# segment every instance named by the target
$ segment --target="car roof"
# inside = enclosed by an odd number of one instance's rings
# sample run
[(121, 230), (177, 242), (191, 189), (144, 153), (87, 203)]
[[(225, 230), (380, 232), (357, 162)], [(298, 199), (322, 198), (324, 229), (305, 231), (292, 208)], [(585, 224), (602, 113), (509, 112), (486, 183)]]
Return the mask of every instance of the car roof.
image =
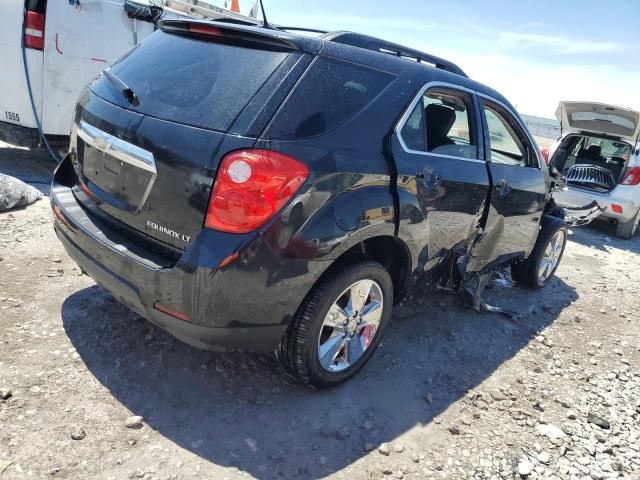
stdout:
[[(417, 89), (430, 82), (441, 82), (463, 87), (494, 99), (515, 111), (513, 107), (505, 97), (495, 90), (481, 83), (469, 78), (460, 67), (449, 61), (441, 58), (378, 39), (382, 43), (380, 48), (367, 48), (370, 46), (362, 46), (337, 42), (331, 36), (320, 40), (324, 43), (319, 54), (344, 58), (371, 67), (389, 71), (398, 75), (405, 75), (419, 83)], [(405, 51), (423, 55), (423, 61), (418, 61), (413, 55), (397, 54), (381, 46), (383, 45), (402, 47)], [(364, 37), (368, 40), (375, 38), (349, 32), (337, 32), (341, 34), (347, 33)]]
[(406, 76), (419, 83), (418, 88), (429, 82), (440, 82), (460, 86), (492, 98), (504, 104), (514, 112), (516, 111), (507, 99), (494, 89), (471, 79), (455, 63), (424, 52), (375, 37), (349, 31), (327, 32), (317, 38), (304, 35), (295, 32), (308, 30), (317, 33), (321, 31), (294, 27), (270, 28), (248, 24), (244, 24), (229, 20), (219, 21), (188, 19), (177, 20), (169, 19), (161, 21), (161, 28), (172, 31), (175, 26), (197, 23), (216, 26), (222, 33), (229, 32), (231, 36), (246, 35), (264, 41), (276, 42), (281, 46), (313, 54), (335, 57), (393, 73), (399, 76)]

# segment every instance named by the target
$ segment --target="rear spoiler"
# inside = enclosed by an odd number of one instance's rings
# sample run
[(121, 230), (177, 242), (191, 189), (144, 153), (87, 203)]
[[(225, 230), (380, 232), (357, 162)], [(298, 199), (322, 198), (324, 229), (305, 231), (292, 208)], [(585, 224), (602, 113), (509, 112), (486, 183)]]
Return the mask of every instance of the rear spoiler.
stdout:
[(216, 21), (205, 21), (186, 19), (167, 19), (160, 22), (159, 27), (165, 32), (196, 37), (213, 42), (233, 44), (265, 48), (277, 50), (284, 50), (303, 51), (308, 53), (317, 54), (320, 50), (321, 42), (312, 38), (299, 36), (276, 30), (228, 22)]

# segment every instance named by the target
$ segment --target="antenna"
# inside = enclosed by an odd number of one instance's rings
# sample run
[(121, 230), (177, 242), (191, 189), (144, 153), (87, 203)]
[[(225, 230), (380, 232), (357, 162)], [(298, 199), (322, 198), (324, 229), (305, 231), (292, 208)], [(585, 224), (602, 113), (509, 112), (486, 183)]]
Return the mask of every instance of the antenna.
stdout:
[(258, 0), (260, 5), (261, 10), (263, 19), (263, 27), (268, 29), (272, 29), (276, 30), (276, 28), (271, 26), (268, 21), (267, 18), (262, 0)]

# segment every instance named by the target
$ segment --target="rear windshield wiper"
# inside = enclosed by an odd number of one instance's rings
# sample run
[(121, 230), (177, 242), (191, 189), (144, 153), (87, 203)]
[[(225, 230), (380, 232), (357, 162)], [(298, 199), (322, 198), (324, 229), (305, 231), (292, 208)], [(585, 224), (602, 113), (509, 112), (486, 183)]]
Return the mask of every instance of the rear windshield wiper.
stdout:
[(126, 85), (123, 81), (109, 71), (109, 69), (107, 69), (102, 72), (108, 80), (117, 88), (128, 101), (131, 105), (137, 106), (141, 103), (131, 88)]

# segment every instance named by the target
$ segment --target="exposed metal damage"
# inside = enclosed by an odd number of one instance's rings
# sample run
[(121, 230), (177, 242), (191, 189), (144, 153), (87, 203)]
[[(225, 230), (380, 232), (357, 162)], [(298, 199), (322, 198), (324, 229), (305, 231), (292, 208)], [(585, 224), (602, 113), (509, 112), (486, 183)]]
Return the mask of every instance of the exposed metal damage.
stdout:
[[(500, 237), (504, 224), (500, 217), (493, 217), (493, 221), (489, 221), (490, 215), (484, 215), (478, 221), (475, 238), (464, 251), (459, 249), (447, 253), (436, 273), (426, 278), (426, 283), (437, 290), (460, 295), (465, 306), (479, 312), (499, 313), (512, 320), (518, 319), (520, 313), (487, 303), (483, 297), (485, 291), (495, 273), (499, 270), (505, 268), (505, 262), (491, 262), (487, 264), (487, 259), (492, 256), (496, 238)], [(568, 227), (585, 226), (598, 217), (605, 210), (595, 201), (582, 207), (572, 209), (560, 207), (553, 198), (553, 193), (565, 189), (567, 180), (559, 171), (552, 167), (549, 173), (550, 181), (549, 196), (544, 211), (544, 216), (552, 217), (561, 221)], [(514, 258), (513, 263), (517, 263), (523, 260), (523, 256)], [(540, 226), (541, 233), (547, 223), (543, 221)], [(425, 284), (420, 281), (422, 289)], [(540, 234), (539, 239), (545, 237)]]

